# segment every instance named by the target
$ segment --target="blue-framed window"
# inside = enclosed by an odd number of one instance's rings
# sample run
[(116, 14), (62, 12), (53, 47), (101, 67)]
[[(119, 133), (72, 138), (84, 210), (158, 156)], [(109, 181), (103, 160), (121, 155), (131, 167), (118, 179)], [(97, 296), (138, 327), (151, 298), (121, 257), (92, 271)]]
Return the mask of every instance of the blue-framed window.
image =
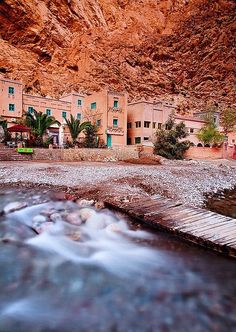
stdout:
[(80, 120), (81, 120), (81, 113), (77, 113), (77, 119)]
[(9, 87), (8, 90), (9, 95), (10, 94), (14, 94), (14, 87)]
[(78, 103), (77, 101), (78, 106), (82, 106), (82, 100), (80, 99), (78, 99)]
[(32, 114), (34, 112), (34, 108), (31, 106), (28, 107), (28, 112)]
[(91, 104), (91, 109), (93, 110), (97, 108), (97, 104), (98, 103), (94, 102), (92, 103)]
[(15, 111), (15, 105), (13, 104), (9, 104), (9, 111)]
[(113, 119), (113, 127), (118, 127), (118, 119)]
[(52, 112), (51, 114), (51, 109), (46, 109), (46, 114), (49, 116), (51, 116)]
[(118, 108), (118, 100), (114, 100), (114, 108)]
[(101, 119), (99, 119), (96, 121), (96, 124), (99, 128), (101, 125)]
[(67, 112), (65, 111), (62, 112), (62, 117), (65, 118), (67, 117)]

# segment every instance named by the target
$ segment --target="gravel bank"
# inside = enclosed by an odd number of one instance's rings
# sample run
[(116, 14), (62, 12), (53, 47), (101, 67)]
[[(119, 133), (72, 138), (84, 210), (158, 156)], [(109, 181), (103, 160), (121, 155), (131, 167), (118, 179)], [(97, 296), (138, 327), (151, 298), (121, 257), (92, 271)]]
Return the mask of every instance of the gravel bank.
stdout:
[(166, 197), (175, 199), (192, 206), (202, 206), (204, 199), (204, 193), (215, 192), (236, 186), (236, 163), (221, 162), (183, 161), (165, 161), (163, 165), (158, 166), (142, 165), (132, 165), (124, 163), (91, 163), (87, 162), (75, 163), (55, 163), (11, 162), (0, 162), (0, 185), (3, 186), (23, 183), (37, 186), (41, 184), (56, 187), (64, 186), (70, 188), (77, 192), (78, 196), (91, 197), (98, 199), (104, 199), (109, 196), (123, 199), (146, 195), (160, 194)]

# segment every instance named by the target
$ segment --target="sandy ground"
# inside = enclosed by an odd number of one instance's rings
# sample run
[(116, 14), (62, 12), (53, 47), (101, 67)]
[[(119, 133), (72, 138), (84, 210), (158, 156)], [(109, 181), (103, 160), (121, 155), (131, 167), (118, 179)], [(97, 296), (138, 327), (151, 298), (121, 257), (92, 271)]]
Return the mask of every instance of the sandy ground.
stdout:
[(89, 162), (67, 163), (21, 162), (0, 162), (0, 183), (1, 187), (5, 187), (14, 185), (23, 186), (52, 186), (56, 188), (62, 188), (68, 192), (75, 194), (78, 197), (92, 198), (98, 200), (104, 200), (108, 198), (112, 198), (118, 200), (134, 199), (142, 196), (158, 194), (181, 201), (182, 203), (194, 206), (203, 206), (205, 193), (211, 193), (236, 186), (236, 162), (222, 161), (213, 162), (193, 161), (166, 161), (161, 165), (136, 165), (125, 163), (95, 163)]

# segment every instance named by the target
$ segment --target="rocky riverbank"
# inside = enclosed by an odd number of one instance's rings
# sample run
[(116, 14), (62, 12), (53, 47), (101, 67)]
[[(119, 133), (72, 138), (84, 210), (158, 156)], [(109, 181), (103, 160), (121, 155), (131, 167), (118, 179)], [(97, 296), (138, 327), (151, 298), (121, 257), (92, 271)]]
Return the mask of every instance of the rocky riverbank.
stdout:
[(159, 194), (182, 202), (191, 206), (203, 206), (206, 193), (214, 193), (220, 190), (233, 188), (236, 184), (236, 163), (230, 163), (226, 161), (211, 162), (195, 161), (166, 161), (161, 165), (134, 165), (123, 163), (91, 163), (87, 162), (73, 163), (18, 163), (0, 162), (0, 187), (16, 186), (23, 187), (40, 187), (53, 188), (57, 191), (64, 191), (69, 199), (80, 198), (80, 197), (102, 201), (106, 199), (123, 200), (133, 200), (141, 196)]

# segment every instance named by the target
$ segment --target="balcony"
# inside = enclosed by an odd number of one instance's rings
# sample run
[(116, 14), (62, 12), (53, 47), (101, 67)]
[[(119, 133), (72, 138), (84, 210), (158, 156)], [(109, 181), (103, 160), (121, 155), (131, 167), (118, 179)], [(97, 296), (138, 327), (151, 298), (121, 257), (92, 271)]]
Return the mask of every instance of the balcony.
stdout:
[(106, 133), (108, 134), (123, 135), (124, 135), (124, 131), (122, 127), (114, 127), (110, 126), (108, 127), (107, 128)]
[(110, 107), (108, 108), (108, 112), (121, 113), (124, 111), (120, 108)]

